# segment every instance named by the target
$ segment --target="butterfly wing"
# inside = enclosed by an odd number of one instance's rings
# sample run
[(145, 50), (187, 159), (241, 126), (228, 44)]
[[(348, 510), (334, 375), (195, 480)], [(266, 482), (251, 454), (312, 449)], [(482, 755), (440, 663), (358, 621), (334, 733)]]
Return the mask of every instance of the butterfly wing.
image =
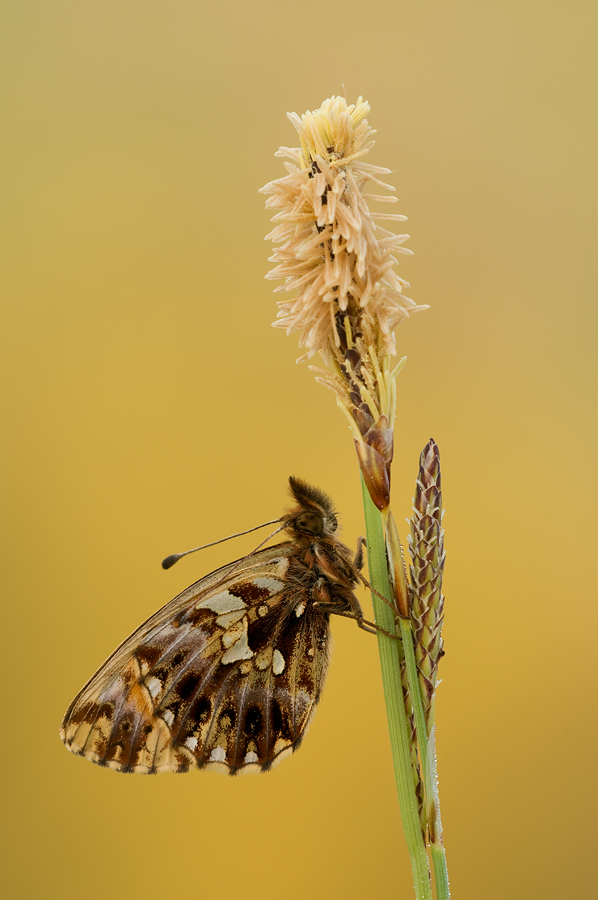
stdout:
[(110, 657), (77, 696), (66, 713), (60, 734), (68, 749), (95, 762), (123, 772), (150, 773), (212, 767), (227, 772), (266, 770), (300, 744), (320, 695), (328, 663), (329, 631), (327, 617), (314, 610), (306, 589), (286, 578), (293, 544), (281, 544), (249, 556), (246, 562), (232, 563), (186, 589), (141, 626)]

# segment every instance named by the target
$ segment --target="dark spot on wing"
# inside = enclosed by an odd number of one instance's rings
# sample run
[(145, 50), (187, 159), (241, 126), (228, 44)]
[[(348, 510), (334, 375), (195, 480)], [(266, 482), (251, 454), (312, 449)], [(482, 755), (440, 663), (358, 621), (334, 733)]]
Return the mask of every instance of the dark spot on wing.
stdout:
[(290, 598), (285, 597), (263, 616), (259, 616), (253, 621), (249, 621), (248, 632), (248, 644), (255, 652), (271, 641), (273, 630), (283, 634), (288, 628), (294, 634), (297, 630), (296, 626), (301, 627), (301, 622), (296, 616), (292, 615), (292, 609), (295, 604)]
[(109, 721), (111, 721), (113, 716), (114, 710), (113, 704), (109, 702), (104, 702), (97, 710), (97, 718), (105, 718)]
[(273, 698), (271, 707), (272, 723), (276, 736), (290, 741), (294, 740), (292, 735), (287, 716), (275, 698), (274, 700)]
[(142, 664), (144, 663), (151, 668), (158, 660), (162, 653), (161, 648), (149, 645), (142, 645), (136, 649), (135, 653), (139, 662)]
[(271, 596), (271, 591), (267, 588), (260, 587), (252, 582), (243, 582), (227, 589), (230, 591), (228, 592), (250, 603)]
[(280, 706), (276, 700), (273, 700), (271, 706), (271, 712), (272, 724), (273, 728), (277, 735), (281, 734), (283, 727), (283, 719), (281, 711)]
[(178, 651), (173, 658), (172, 663), (173, 667), (178, 667), (184, 660), (186, 655), (183, 651)]
[(197, 673), (191, 672), (184, 676), (178, 683), (176, 687), (178, 695), (184, 700), (189, 700), (193, 695), (202, 677)]
[(255, 705), (248, 708), (245, 718), (244, 732), (246, 736), (255, 737), (259, 736), (262, 729), (263, 721), (263, 716), (259, 707)]
[(203, 621), (214, 618), (214, 613), (205, 607), (196, 608), (195, 606), (178, 615), (178, 620), (179, 624), (188, 624), (192, 627), (195, 627)]
[(189, 719), (199, 724), (204, 724), (210, 718), (212, 709), (210, 700), (206, 697), (201, 697), (195, 703), (189, 713)]
[(72, 717), (72, 723), (78, 724), (84, 721), (88, 724), (93, 724), (97, 718), (98, 706), (92, 702), (83, 707), (76, 715)]

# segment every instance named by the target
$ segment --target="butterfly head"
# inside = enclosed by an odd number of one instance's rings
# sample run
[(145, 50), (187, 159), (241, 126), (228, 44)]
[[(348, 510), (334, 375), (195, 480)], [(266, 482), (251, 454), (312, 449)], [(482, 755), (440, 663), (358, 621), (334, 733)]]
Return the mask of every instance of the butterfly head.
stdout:
[(289, 482), (291, 495), (298, 505), (291, 510), (285, 517), (286, 527), (301, 535), (321, 537), (329, 537), (337, 530), (338, 522), (330, 497), (320, 490), (295, 477), (290, 477)]

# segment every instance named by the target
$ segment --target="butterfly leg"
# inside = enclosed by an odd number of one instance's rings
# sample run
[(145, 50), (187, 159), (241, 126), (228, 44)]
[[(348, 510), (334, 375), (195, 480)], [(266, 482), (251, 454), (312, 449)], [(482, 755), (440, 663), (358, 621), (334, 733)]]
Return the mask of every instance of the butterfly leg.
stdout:
[(314, 608), (326, 613), (354, 619), (362, 630), (373, 634), (382, 633), (391, 638), (398, 640), (398, 636), (387, 631), (376, 624), (365, 619), (359, 601), (351, 590), (335, 585), (334, 597), (330, 593), (328, 585), (325, 579), (321, 578), (316, 583), (312, 591), (316, 599), (313, 605)]
[(379, 626), (375, 623), (370, 622), (364, 619), (358, 619), (357, 622), (358, 627), (367, 632), (372, 634), (381, 633), (395, 640), (400, 640), (399, 636), (388, 631)]
[(367, 589), (368, 589), (380, 599), (390, 608), (393, 613), (395, 620), (398, 620), (398, 613), (395, 605), (392, 603), (372, 586), (368, 580), (363, 576), (359, 570), (356, 570), (356, 573), (359, 579)]
[(337, 609), (322, 609), (323, 605), (316, 602), (313, 607), (324, 612), (352, 619), (357, 622), (358, 627), (367, 632), (373, 634), (381, 633), (395, 640), (400, 640), (399, 636), (390, 632), (373, 622), (368, 621), (362, 616), (358, 616), (346, 610)]
[(367, 548), (367, 544), (366, 539), (362, 536), (358, 537), (356, 553), (354, 559), (354, 566), (358, 571), (362, 569), (364, 564), (363, 547)]

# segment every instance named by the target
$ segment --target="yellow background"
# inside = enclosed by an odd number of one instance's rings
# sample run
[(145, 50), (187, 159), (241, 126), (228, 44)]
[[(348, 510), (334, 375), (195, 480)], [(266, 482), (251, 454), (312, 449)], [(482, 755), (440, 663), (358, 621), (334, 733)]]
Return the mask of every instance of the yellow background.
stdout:
[(106, 897), (411, 898), (411, 878), (393, 783), (375, 641), (346, 621), (333, 622), (335, 649), (323, 701), (301, 752), (267, 776), (227, 779), (214, 773), (148, 778), (117, 775), (66, 753), (57, 736), (62, 713), (85, 680), (124, 636), (185, 585), (258, 543), (253, 535), (160, 570), (161, 557), (280, 515), (288, 474), (299, 474), (330, 492), (342, 513), (343, 536), (350, 545), (363, 530), (357, 469), (349, 433), (331, 395), (296, 360), (297, 341), (270, 327), (275, 311), (263, 237), (270, 228), (258, 187), (285, 172), (273, 152), (296, 137), (284, 113), (314, 108), (345, 85), (350, 103), (363, 93), (379, 140), (368, 161), (392, 168), (415, 257), (400, 260), (414, 299), (433, 307), (399, 326), (399, 350), (410, 359), (400, 379), (393, 490), (397, 520), (408, 516), (419, 452), (431, 435), (441, 446), (446, 517), (446, 650), (437, 707), (440, 787), (449, 869), (455, 900), (591, 897), (590, 858), (595, 852), (596, 631), (595, 484), (595, 151), (591, 97), (595, 31), (592, 4), (557, 2), (269, 2), (14, 1), (4, 5), (2, 64), (5, 287), (2, 300), (4, 532), (2, 726), (5, 896), (12, 898)]

